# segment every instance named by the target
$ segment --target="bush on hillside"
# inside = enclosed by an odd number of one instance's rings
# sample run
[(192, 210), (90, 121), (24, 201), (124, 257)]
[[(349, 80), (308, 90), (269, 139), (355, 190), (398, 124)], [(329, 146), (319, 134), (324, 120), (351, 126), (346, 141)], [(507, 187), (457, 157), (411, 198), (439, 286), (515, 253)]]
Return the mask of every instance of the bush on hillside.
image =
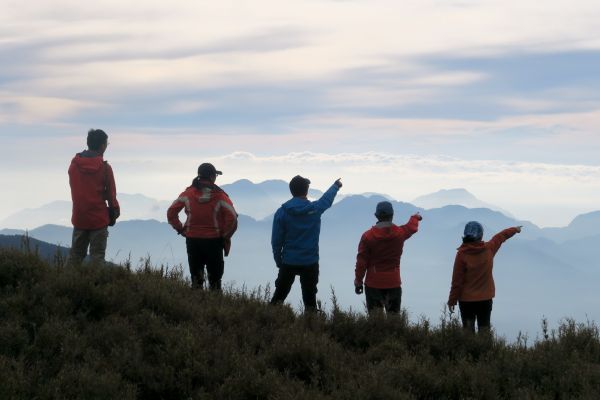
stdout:
[(426, 320), (410, 325), (405, 315), (393, 318), (373, 317), (343, 312), (336, 308), (328, 315), (296, 315), (289, 306), (268, 306), (264, 291), (242, 292), (230, 289), (223, 295), (191, 290), (179, 270), (152, 269), (148, 263), (135, 272), (123, 267), (93, 266), (70, 267), (52, 266), (31, 255), (5, 249), (0, 255), (0, 398), (21, 399), (81, 398), (132, 399), (429, 399), (600, 399), (600, 341), (597, 325), (568, 321), (529, 347), (522, 340), (510, 345), (490, 335), (473, 335), (464, 333), (454, 318), (434, 328)]

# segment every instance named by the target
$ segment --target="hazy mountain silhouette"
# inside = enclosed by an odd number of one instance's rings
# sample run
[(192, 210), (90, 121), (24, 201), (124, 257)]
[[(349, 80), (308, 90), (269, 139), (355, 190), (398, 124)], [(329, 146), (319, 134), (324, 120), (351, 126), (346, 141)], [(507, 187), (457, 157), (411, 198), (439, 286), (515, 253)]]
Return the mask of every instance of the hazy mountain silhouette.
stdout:
[[(254, 183), (246, 179), (242, 179), (230, 184), (221, 185), (221, 188), (226, 191), (231, 198), (238, 213), (251, 216), (257, 219), (262, 219), (273, 213), (279, 206), (290, 198), (290, 193), (288, 183), (282, 180), (269, 180), (258, 183)], [(318, 198), (322, 195), (321, 191), (314, 189), (309, 189), (309, 198)]]
[(30, 237), (25, 237), (22, 235), (0, 235), (0, 248), (12, 248), (25, 251), (29, 251), (37, 253), (42, 258), (49, 261), (53, 261), (58, 254), (65, 260), (68, 253), (68, 248), (67, 248), (49, 243)]
[[(70, 224), (72, 205), (71, 201), (55, 201), (41, 206), (37, 208), (30, 208), (19, 211), (9, 216), (0, 222), (0, 226), (12, 228), (27, 229), (32, 229), (42, 225), (49, 224), (69, 226)], [(164, 219), (166, 214), (166, 210), (171, 203), (170, 201), (159, 201), (140, 194), (131, 194), (119, 193), (118, 197), (121, 208), (121, 214), (124, 219)]]
[(500, 212), (508, 216), (513, 217), (511, 213), (499, 207), (480, 200), (465, 189), (461, 188), (456, 188), (454, 189), (443, 189), (436, 192), (420, 196), (413, 200), (412, 203), (420, 207), (427, 209), (438, 208), (450, 205), (460, 205), (469, 208), (486, 208)]

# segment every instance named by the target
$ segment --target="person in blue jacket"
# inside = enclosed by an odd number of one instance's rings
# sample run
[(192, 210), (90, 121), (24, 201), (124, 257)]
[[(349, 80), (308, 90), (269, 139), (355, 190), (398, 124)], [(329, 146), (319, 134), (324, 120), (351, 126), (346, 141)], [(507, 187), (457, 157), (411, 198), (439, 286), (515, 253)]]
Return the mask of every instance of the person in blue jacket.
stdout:
[(338, 191), (342, 186), (341, 179), (336, 180), (332, 186), (316, 201), (308, 201), (307, 196), (310, 183), (309, 179), (297, 175), (290, 181), (289, 186), (293, 198), (282, 205), (277, 211), (274, 216), (271, 241), (274, 259), (279, 270), (275, 285), (275, 291), (270, 303), (275, 304), (283, 303), (290, 291), (295, 279), (296, 275), (300, 275), (300, 281), (304, 306), (306, 311), (316, 311), (316, 297), (319, 272), (319, 239), (321, 224), (321, 216), (332, 204)]

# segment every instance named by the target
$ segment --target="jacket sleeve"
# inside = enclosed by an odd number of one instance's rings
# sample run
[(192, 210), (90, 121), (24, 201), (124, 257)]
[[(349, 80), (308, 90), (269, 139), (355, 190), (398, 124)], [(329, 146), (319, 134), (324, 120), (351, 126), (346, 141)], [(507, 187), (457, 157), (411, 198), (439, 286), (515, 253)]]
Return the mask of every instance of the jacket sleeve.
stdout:
[(363, 234), (359, 243), (356, 263), (355, 270), (355, 280), (354, 282), (355, 286), (359, 286), (363, 285), (363, 281), (367, 270), (369, 266), (369, 250), (367, 244), (366, 234), (367, 233)]
[(402, 227), (404, 231), (404, 238), (405, 240), (409, 238), (415, 233), (418, 231), (419, 227), (420, 218), (418, 215), (415, 215), (411, 216), (408, 222), (404, 225)]
[(224, 195), (222, 199), (219, 200), (219, 214), (218, 218), (219, 224), (219, 231), (221, 232), (221, 236), (227, 239), (231, 238), (237, 229), (237, 223), (238, 215), (234, 208), (232, 203), (228, 196)]
[(167, 216), (168, 222), (177, 232), (181, 232), (183, 230), (183, 226), (179, 218), (179, 212), (186, 206), (186, 202), (189, 202), (188, 198), (186, 197), (184, 192), (174, 201), (167, 211)]
[(282, 262), (282, 255), (285, 233), (285, 228), (283, 219), (284, 215), (281, 207), (274, 215), (272, 230), (271, 242), (274, 260), (278, 268)]
[(514, 228), (509, 228), (502, 231), (494, 236), (488, 243), (488, 245), (494, 255), (495, 255), (505, 241), (509, 239), (517, 233), (517, 229), (513, 227)]
[(334, 183), (321, 197), (320, 199), (312, 203), (313, 209), (321, 214), (331, 207), (338, 191), (339, 191), (339, 187)]
[(107, 199), (114, 209), (120, 214), (120, 206), (116, 194), (117, 193), (116, 188), (115, 180), (113, 170), (110, 164), (106, 163), (107, 173), (107, 177), (109, 189), (107, 195), (108, 193), (108, 199)]
[(461, 294), (464, 283), (464, 277), (465, 265), (458, 251), (456, 256), (453, 270), (451, 287), (449, 295), (448, 304), (450, 306), (455, 306), (457, 303)]

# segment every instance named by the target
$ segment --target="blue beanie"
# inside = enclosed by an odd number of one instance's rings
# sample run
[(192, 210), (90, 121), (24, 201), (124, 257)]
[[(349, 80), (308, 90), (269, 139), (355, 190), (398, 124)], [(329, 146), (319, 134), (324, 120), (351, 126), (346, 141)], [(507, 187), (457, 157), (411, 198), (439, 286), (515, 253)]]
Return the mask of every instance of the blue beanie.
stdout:
[(464, 231), (464, 238), (468, 238), (475, 241), (479, 241), (482, 240), (483, 234), (483, 228), (481, 224), (479, 222), (475, 221), (471, 221), (466, 224)]
[(393, 216), (394, 213), (392, 204), (388, 201), (382, 201), (377, 204), (375, 214), (378, 217), (388, 217)]

